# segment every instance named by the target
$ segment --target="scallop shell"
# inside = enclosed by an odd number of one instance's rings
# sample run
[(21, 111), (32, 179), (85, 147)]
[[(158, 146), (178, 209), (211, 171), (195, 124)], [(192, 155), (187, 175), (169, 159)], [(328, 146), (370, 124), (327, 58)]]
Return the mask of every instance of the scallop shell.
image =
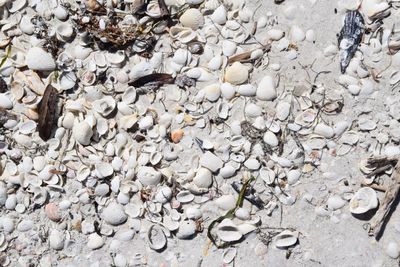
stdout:
[(43, 71), (51, 71), (55, 69), (56, 67), (55, 61), (51, 54), (48, 53), (41, 48), (37, 47), (32, 47), (34, 48), (29, 49), (25, 58), (25, 62), (28, 67), (32, 70)]
[(296, 244), (298, 239), (298, 232), (293, 232), (289, 230), (285, 230), (275, 237), (275, 246), (278, 248), (285, 249), (292, 246)]
[(367, 212), (372, 209), (376, 208), (378, 205), (378, 200), (376, 192), (371, 188), (367, 187), (363, 187), (357, 191), (353, 197), (350, 201), (350, 212), (354, 214), (362, 214)]
[(158, 251), (163, 249), (167, 244), (167, 240), (164, 232), (162, 228), (156, 225), (151, 225), (147, 233), (147, 240), (151, 249)]
[(199, 10), (194, 8), (191, 8), (187, 10), (181, 15), (180, 19), (181, 24), (185, 27), (191, 28), (192, 30), (196, 30), (200, 28), (204, 25), (204, 18), (202, 14)]

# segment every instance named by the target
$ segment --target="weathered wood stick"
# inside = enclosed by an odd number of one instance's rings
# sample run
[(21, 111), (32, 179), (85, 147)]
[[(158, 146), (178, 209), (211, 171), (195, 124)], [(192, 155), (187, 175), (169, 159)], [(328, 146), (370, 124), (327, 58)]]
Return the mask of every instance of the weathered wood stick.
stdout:
[(369, 187), (376, 190), (380, 191), (385, 192), (387, 191), (387, 187), (385, 186), (380, 185), (376, 184), (368, 184), (364, 182), (362, 182), (361, 185), (363, 187)]
[(371, 226), (369, 230), (369, 234), (373, 236), (377, 239), (379, 239), (380, 235), (384, 228), (386, 222), (392, 209), (394, 209), (393, 202), (394, 204), (396, 199), (399, 195), (400, 189), (400, 161), (398, 161), (391, 176), (391, 180), (383, 199), (382, 203), (373, 219), (372, 218)]

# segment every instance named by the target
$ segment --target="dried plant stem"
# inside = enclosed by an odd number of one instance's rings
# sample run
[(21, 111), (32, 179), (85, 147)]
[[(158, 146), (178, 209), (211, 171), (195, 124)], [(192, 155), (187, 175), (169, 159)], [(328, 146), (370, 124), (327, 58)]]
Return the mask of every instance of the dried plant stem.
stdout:
[(379, 208), (371, 223), (371, 226), (369, 230), (369, 234), (374, 236), (378, 240), (383, 230), (387, 220), (389, 219), (389, 215), (391, 211), (394, 207), (395, 199), (399, 196), (400, 188), (400, 161), (398, 161), (391, 176), (391, 180), (389, 185), (386, 191), (382, 204)]

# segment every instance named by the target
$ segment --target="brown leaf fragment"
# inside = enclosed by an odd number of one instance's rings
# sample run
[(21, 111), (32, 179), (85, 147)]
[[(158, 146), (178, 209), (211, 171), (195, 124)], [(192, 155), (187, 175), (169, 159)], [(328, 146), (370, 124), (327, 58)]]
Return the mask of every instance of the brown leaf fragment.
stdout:
[(56, 123), (58, 117), (57, 113), (58, 91), (51, 85), (48, 85), (45, 90), (44, 94), (41, 100), (38, 105), (38, 112), (39, 116), (38, 123), (39, 136), (45, 141), (49, 139), (51, 135), (53, 128)]
[(4, 92), (8, 91), (8, 86), (6, 82), (5, 82), (3, 78), (0, 77), (0, 93), (6, 93)]
[(129, 83), (130, 86), (138, 87), (147, 86), (160, 86), (164, 84), (173, 84), (175, 80), (170, 74), (158, 73), (154, 73), (152, 74), (146, 75), (137, 79), (134, 81)]

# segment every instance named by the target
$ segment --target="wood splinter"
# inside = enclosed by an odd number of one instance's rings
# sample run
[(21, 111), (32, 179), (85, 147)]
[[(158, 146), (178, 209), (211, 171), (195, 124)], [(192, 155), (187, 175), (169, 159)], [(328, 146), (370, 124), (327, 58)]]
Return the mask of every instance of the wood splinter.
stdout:
[(392, 173), (390, 183), (389, 183), (382, 202), (377, 212), (373, 218), (371, 224), (370, 223), (369, 235), (374, 236), (378, 241), (382, 234), (387, 221), (389, 219), (391, 212), (395, 207), (396, 200), (399, 196), (400, 188), (400, 162), (397, 158), (397, 162)]

